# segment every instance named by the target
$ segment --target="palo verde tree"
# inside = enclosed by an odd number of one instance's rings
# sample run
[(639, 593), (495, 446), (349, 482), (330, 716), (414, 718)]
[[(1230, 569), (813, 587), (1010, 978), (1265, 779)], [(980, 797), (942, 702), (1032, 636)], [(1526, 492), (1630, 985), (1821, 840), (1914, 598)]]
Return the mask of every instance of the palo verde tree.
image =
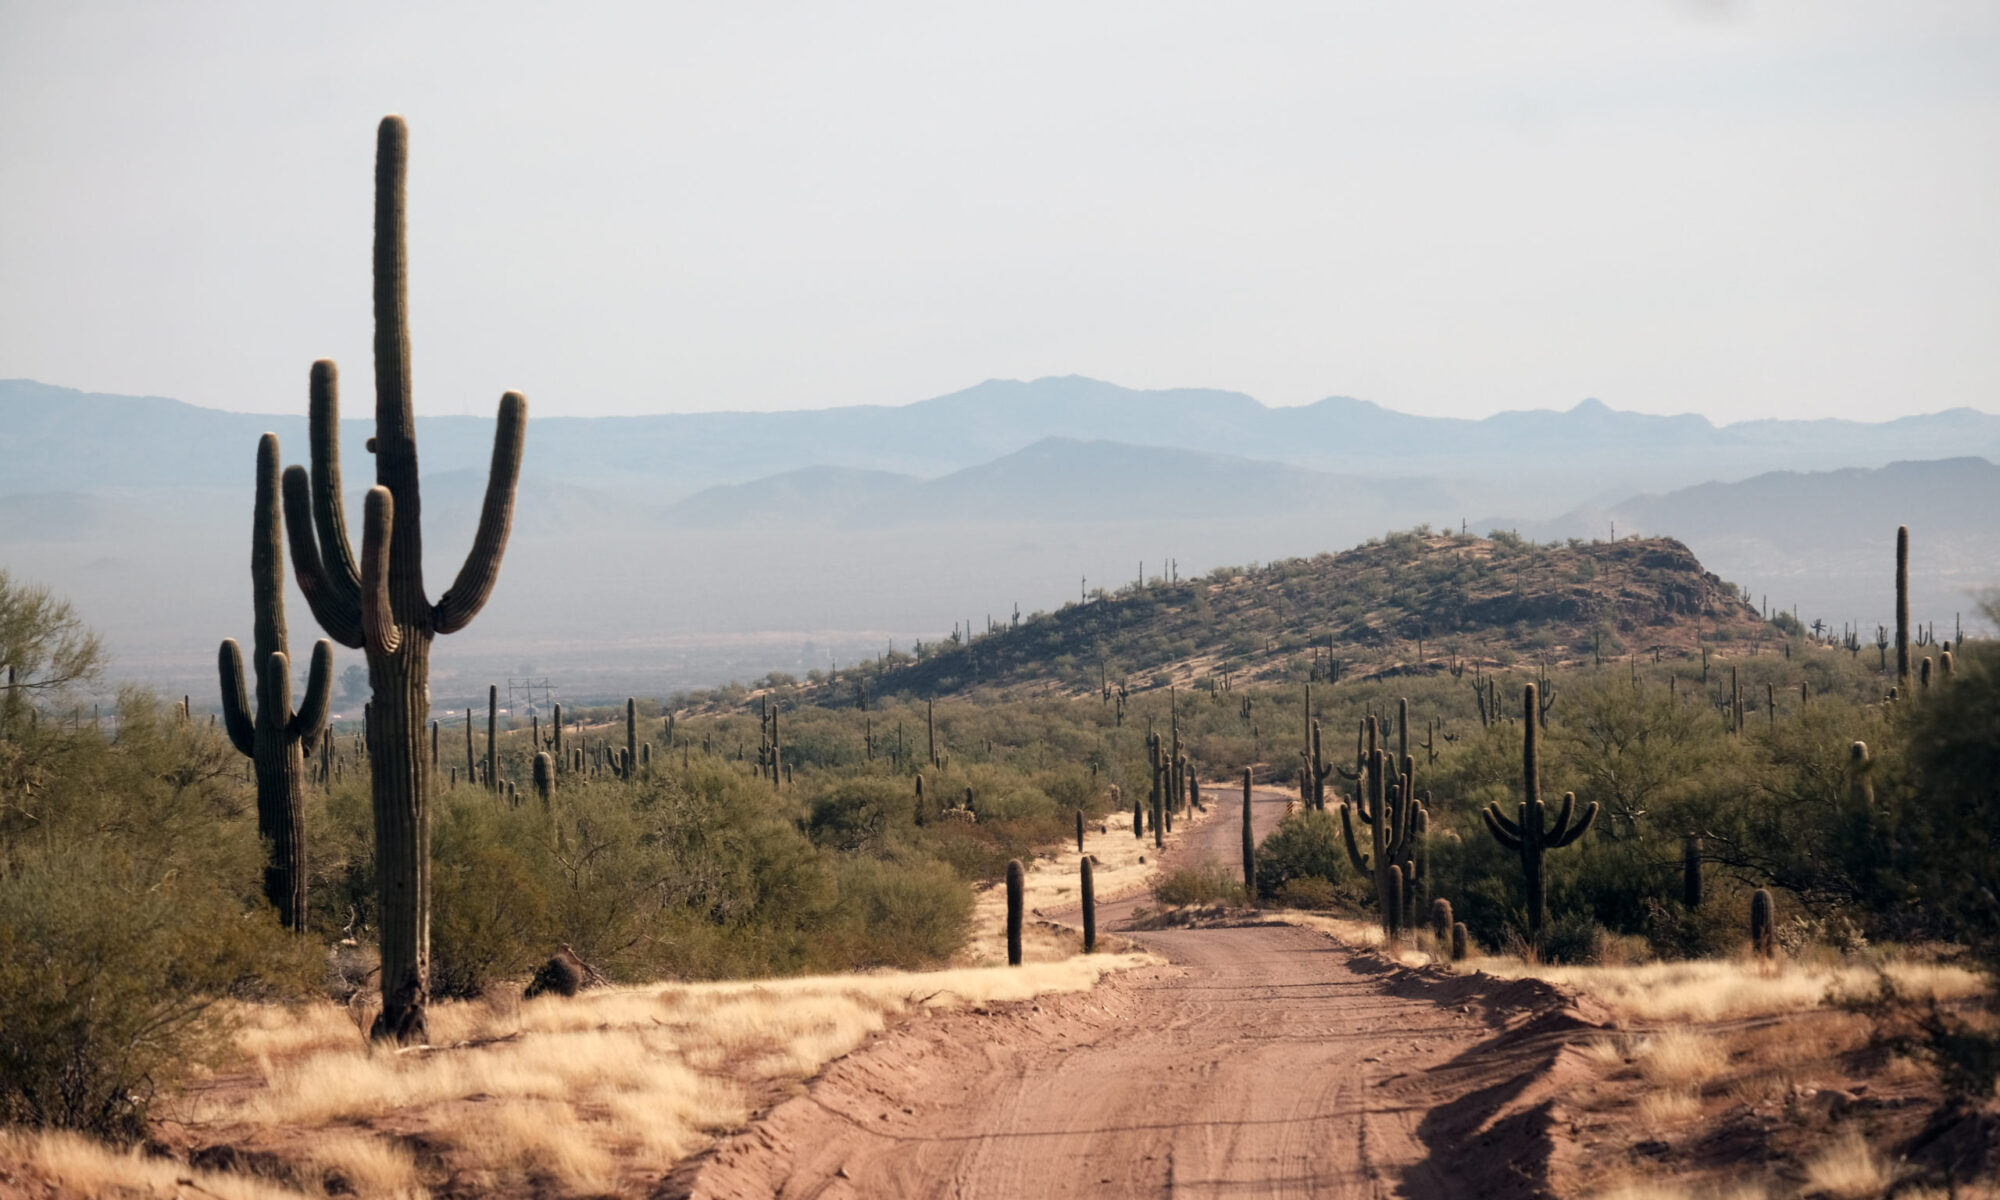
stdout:
[(70, 686), (96, 677), (102, 663), (102, 651), (97, 637), (83, 625), (69, 602), (52, 596), (46, 588), (14, 581), (0, 568), (0, 739), (22, 736), (22, 724), (30, 720), (35, 697), (60, 695)]
[(224, 721), (231, 743), (254, 763), (259, 833), (269, 847), (263, 892), (289, 930), (301, 931), (305, 928), (307, 877), (303, 806), (305, 758), (324, 731), (329, 707), (333, 660), (330, 640), (315, 642), (305, 695), (299, 708), (293, 712), (287, 632), (283, 599), (283, 550), (280, 526), (280, 453), (277, 435), (266, 432), (258, 444), (251, 558), (253, 605), (252, 667), (256, 681), (257, 707), (251, 710), (240, 645), (232, 638), (221, 642), (218, 659)]
[(388, 116), (378, 126), (373, 283), (376, 434), (367, 444), (376, 461), (376, 485), (366, 495), (361, 556), (357, 562), (349, 543), (342, 512), (336, 368), (331, 361), (315, 362), (311, 375), (310, 435), (312, 472), (292, 465), (284, 475), (285, 514), (296, 576), (315, 617), (334, 640), (366, 652), (372, 696), (366, 734), (372, 765), (372, 801), (380, 908), (382, 1006), (371, 1036), (405, 1042), (422, 1041), (429, 995), (431, 772), (426, 736), (429, 655), (433, 637), (463, 630), (483, 608), (495, 585), (509, 533), (525, 432), (526, 400), (512, 391), (501, 398), (487, 490), (471, 550), (452, 586), (433, 603), (424, 586), (418, 472), (412, 401), (406, 271), (405, 204), (408, 134), (402, 117)]

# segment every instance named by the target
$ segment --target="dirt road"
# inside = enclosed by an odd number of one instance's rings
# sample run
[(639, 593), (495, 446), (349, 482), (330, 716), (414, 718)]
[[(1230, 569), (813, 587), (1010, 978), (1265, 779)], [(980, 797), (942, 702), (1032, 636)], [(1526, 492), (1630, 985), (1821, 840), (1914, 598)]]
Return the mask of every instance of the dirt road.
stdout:
[[(1505, 1170), (1529, 1131), (1500, 1112), (1521, 1090), (1547, 1045), (1502, 1047), (1509, 1008), (1442, 980), (1416, 986), (1377, 957), (1355, 953), (1314, 931), (1276, 924), (1131, 933), (1172, 964), (1110, 979), (1092, 993), (1054, 998), (1007, 1013), (971, 1013), (914, 1021), (834, 1065), (808, 1090), (710, 1152), (670, 1184), (665, 1194), (705, 1197), (1193, 1197), (1533, 1195), (1532, 1170)], [(1223, 814), (1195, 830), (1177, 857), (1240, 864), (1240, 792), (1216, 791)], [(1285, 796), (1272, 790), (1257, 794), (1252, 808), (1260, 839), (1282, 814)], [(1465, 1161), (1475, 1137), (1488, 1141), (1485, 1162)], [(1108, 928), (1135, 900), (1099, 912)]]

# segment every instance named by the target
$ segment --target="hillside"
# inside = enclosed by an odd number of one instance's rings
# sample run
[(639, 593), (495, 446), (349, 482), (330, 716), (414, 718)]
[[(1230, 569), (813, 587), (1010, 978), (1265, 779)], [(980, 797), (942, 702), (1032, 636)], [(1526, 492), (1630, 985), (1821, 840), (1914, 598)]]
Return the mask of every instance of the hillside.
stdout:
[(1769, 637), (1769, 628), (1731, 586), (1706, 570), (1684, 544), (1669, 538), (1536, 545), (1505, 534), (1492, 539), (1419, 531), (1380, 538), (1346, 552), (1286, 560), (1251, 569), (1224, 568), (1199, 579), (1135, 584), (973, 637), (920, 647), (916, 655), (893, 658), (875, 684), (879, 693), (935, 694), (1018, 686), (1080, 693), (1107, 684), (1134, 688), (1206, 680), (1245, 682), (1453, 671), (1525, 660), (1558, 664), (1635, 653), (1693, 654), (1702, 643)]

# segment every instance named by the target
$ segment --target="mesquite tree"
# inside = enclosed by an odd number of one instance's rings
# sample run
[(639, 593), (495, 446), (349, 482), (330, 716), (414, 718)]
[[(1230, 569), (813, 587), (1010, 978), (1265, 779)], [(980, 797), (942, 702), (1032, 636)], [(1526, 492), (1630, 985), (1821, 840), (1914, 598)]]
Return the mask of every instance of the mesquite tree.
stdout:
[(1547, 822), (1546, 806), (1541, 798), (1538, 745), (1538, 708), (1536, 684), (1524, 685), (1524, 739), (1523, 762), (1525, 800), (1517, 808), (1516, 818), (1508, 819), (1494, 802), (1481, 811), (1490, 834), (1506, 848), (1520, 852), (1527, 893), (1527, 912), (1531, 937), (1538, 937), (1546, 917), (1543, 859), (1546, 850), (1564, 848), (1577, 840), (1592, 824), (1601, 807), (1594, 801), (1589, 804), (1579, 820), (1574, 820), (1576, 799), (1574, 792), (1566, 793), (1552, 827)]
[(253, 760), (256, 778), (259, 835), (271, 845), (264, 873), (264, 893), (287, 927), (297, 932), (305, 928), (307, 879), (303, 799), (305, 756), (323, 734), (329, 707), (332, 663), (332, 644), (323, 638), (315, 643), (305, 695), (297, 712), (293, 711), (283, 592), (283, 552), (280, 516), (280, 449), (276, 434), (265, 433), (258, 444), (251, 560), (254, 617), (253, 658), (258, 707), (251, 712), (239, 643), (230, 638), (221, 643), (218, 662), (224, 723), (235, 749)]
[(366, 493), (361, 555), (351, 550), (342, 509), (336, 368), (324, 359), (311, 370), (311, 472), (292, 466), (284, 475), (285, 518), (298, 582), (317, 620), (336, 642), (366, 651), (372, 697), (367, 725), (379, 894), (382, 1009), (371, 1036), (405, 1042), (423, 1041), (429, 995), (431, 776), (422, 740), (429, 707), (428, 670), (432, 639), (464, 629), (484, 607), (496, 582), (510, 528), (525, 431), (526, 400), (509, 391), (500, 402), (490, 473), (473, 546), (451, 587), (433, 603), (424, 586), (419, 486), (411, 386), (404, 205), (409, 136), (402, 118), (390, 115), (378, 127), (373, 268), (376, 434), (367, 444), (375, 459), (377, 485)]

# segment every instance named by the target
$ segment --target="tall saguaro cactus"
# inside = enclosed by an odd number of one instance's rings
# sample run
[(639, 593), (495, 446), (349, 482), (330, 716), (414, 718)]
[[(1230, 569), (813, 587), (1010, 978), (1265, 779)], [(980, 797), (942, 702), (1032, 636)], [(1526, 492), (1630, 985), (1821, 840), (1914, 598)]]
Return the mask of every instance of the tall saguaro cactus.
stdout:
[(1895, 645), (1897, 657), (1897, 678), (1899, 686), (1907, 691), (1910, 681), (1911, 670), (1908, 583), (1909, 532), (1907, 525), (1898, 527), (1896, 542), (1895, 563)]
[(1536, 685), (1527, 683), (1524, 694), (1524, 739), (1523, 762), (1525, 799), (1513, 820), (1501, 813), (1497, 804), (1490, 804), (1481, 812), (1488, 830), (1503, 847), (1520, 853), (1526, 882), (1528, 919), (1531, 936), (1538, 936), (1546, 918), (1543, 860), (1546, 850), (1563, 848), (1576, 841), (1590, 827), (1599, 811), (1599, 804), (1593, 800), (1575, 821), (1575, 793), (1566, 793), (1552, 827), (1547, 822), (1546, 806), (1541, 798), (1537, 725), (1538, 706)]
[(451, 587), (434, 603), (426, 592), (423, 575), (421, 508), (412, 400), (406, 268), (405, 207), (408, 131), (402, 118), (390, 115), (378, 126), (373, 282), (376, 432), (367, 445), (375, 458), (377, 484), (366, 495), (361, 555), (353, 555), (342, 512), (336, 368), (329, 360), (315, 363), (311, 377), (311, 474), (294, 465), (283, 476), (286, 521), (297, 580), (316, 618), (336, 642), (366, 651), (372, 695), (367, 737), (372, 763), (372, 801), (379, 894), (382, 1007), (371, 1036), (405, 1042), (423, 1041), (429, 995), (431, 776), (423, 746), (423, 726), (428, 713), (428, 668), (432, 639), (464, 629), (483, 608), (495, 586), (510, 529), (525, 432), (526, 400), (512, 391), (501, 399), (487, 488), (473, 546)]
[(251, 563), (254, 614), (253, 667), (256, 679), (257, 709), (251, 713), (240, 647), (233, 638), (222, 641), (218, 661), (225, 726), (237, 750), (253, 760), (257, 784), (259, 833), (271, 845), (264, 875), (264, 893), (288, 928), (298, 932), (305, 926), (307, 880), (303, 801), (305, 755), (323, 734), (329, 706), (333, 646), (324, 638), (315, 643), (304, 702), (293, 712), (283, 595), (283, 549), (280, 528), (280, 449), (276, 434), (265, 433), (258, 444)]

